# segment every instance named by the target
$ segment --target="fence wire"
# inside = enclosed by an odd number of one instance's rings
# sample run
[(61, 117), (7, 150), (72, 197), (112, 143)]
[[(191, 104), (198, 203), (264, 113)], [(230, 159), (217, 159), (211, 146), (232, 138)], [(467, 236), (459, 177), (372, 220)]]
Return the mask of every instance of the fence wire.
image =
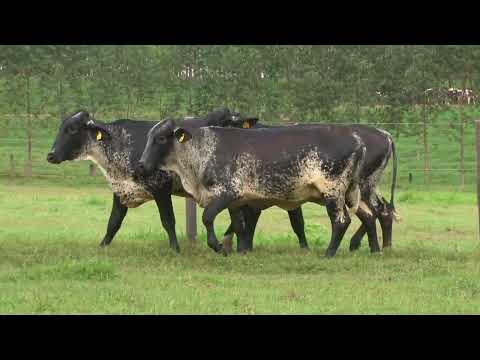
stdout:
[[(462, 170), (460, 163), (460, 143), (459, 132), (460, 122), (456, 121), (435, 126), (427, 122), (428, 165), (424, 164), (423, 122), (385, 122), (371, 123), (361, 122), (353, 123), (349, 122), (303, 123), (308, 125), (321, 124), (356, 125), (361, 124), (377, 127), (414, 125), (418, 131), (411, 134), (402, 133), (397, 137), (394, 129), (389, 131), (395, 140), (399, 163), (397, 177), (399, 185), (421, 185), (430, 184), (453, 185), (472, 185), (476, 183), (475, 136), (471, 125), (474, 121), (466, 121), (465, 126), (466, 132), (464, 138), (464, 166)], [(103, 184), (105, 181), (101, 172), (97, 171), (95, 176), (91, 176), (90, 162), (66, 162), (60, 165), (54, 165), (47, 163), (46, 156), (55, 138), (35, 138), (35, 130), (31, 139), (32, 149), (32, 179), (59, 179), (80, 180), (84, 182)], [(25, 165), (27, 161), (27, 150), (28, 138), (23, 137), (0, 137), (0, 178), (25, 178)], [(382, 179), (382, 184), (387, 185), (391, 180), (391, 159)], [(454, 147), (451, 143), (449, 148), (455, 148), (455, 153), (449, 153), (447, 157), (441, 151), (447, 142), (455, 142)], [(281, 122), (273, 125), (292, 125), (298, 123), (290, 122)], [(13, 156), (13, 167), (9, 156)]]

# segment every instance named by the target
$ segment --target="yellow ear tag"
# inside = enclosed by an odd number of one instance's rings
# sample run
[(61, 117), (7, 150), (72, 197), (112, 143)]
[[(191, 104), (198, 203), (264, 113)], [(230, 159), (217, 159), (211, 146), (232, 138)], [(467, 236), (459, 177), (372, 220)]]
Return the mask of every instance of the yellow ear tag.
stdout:
[(248, 122), (244, 122), (242, 127), (246, 129), (249, 129), (250, 127), (250, 123)]
[(185, 135), (183, 132), (181, 136), (178, 140), (181, 144), (184, 140), (185, 136)]
[(102, 138), (102, 134), (99, 130), (96, 137), (97, 141), (100, 141)]

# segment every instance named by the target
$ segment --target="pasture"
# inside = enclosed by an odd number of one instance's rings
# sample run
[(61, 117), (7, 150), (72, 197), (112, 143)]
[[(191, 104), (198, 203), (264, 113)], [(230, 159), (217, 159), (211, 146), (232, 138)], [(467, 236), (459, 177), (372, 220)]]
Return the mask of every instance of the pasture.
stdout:
[[(98, 245), (104, 234), (111, 206), (111, 193), (106, 185), (90, 185), (73, 180), (32, 180), (16, 179), (14, 183), (3, 177), (0, 184), (0, 314), (315, 314), (479, 314), (480, 292), (480, 250), (477, 231), (478, 222), (474, 192), (454, 192), (449, 189), (425, 191), (402, 188), (398, 191), (396, 205), (404, 221), (394, 224), (393, 248), (379, 255), (370, 255), (365, 238), (360, 250), (354, 253), (348, 252), (348, 243), (359, 222), (355, 217), (335, 258), (327, 260), (323, 255), (329, 240), (330, 224), (324, 208), (313, 204), (304, 205), (307, 238), (311, 251), (298, 249), (297, 239), (291, 230), (287, 213), (275, 207), (262, 213), (257, 229), (253, 254), (224, 257), (214, 253), (207, 246), (199, 211), (199, 240), (194, 246), (185, 237), (184, 198), (174, 197), (177, 228), (182, 253), (178, 255), (171, 251), (154, 202), (150, 202), (139, 208), (130, 210), (121, 229), (109, 248), (99, 249)], [(228, 224), (227, 212), (222, 212), (215, 225), (219, 239)]]
[[(131, 46), (1, 45), (0, 78), (0, 246), (0, 314), (480, 314), (480, 247), (477, 205), (477, 169), (475, 120), (480, 118), (479, 74), (480, 48), (473, 46), (343, 46), (153, 45)], [(185, 198), (173, 197), (181, 254), (171, 251), (154, 201), (130, 211), (109, 248), (98, 248), (107, 228), (113, 197), (102, 174), (88, 161), (70, 162), (54, 165), (45, 161), (63, 117), (81, 109), (88, 110), (95, 119), (107, 122), (122, 118), (141, 120), (201, 116), (218, 107), (227, 107), (246, 116), (258, 116), (263, 124), (319, 123), (365, 123), (389, 131), (395, 140), (398, 168), (395, 208), (404, 221), (393, 225), (393, 249), (371, 255), (365, 238), (358, 252), (349, 252), (349, 240), (360, 224), (355, 216), (334, 259), (324, 256), (332, 232), (325, 208), (308, 202), (303, 207), (309, 251), (300, 249), (285, 211), (274, 207), (263, 212), (257, 227), (252, 254), (221, 256), (207, 247), (201, 209), (197, 212), (198, 242), (192, 243), (185, 236)], [(300, 147), (288, 147), (289, 140), (271, 143), (264, 138), (251, 147), (268, 149), (273, 160), (280, 152), (292, 157)], [(393, 166), (390, 160), (379, 186), (389, 200)], [(222, 212), (214, 225), (220, 240), (229, 222), (228, 211)], [(255, 172), (255, 177), (274, 180), (273, 187), (284, 189), (284, 177), (268, 177), (268, 172)], [(339, 137), (332, 147), (332, 158), (337, 158), (337, 150), (349, 150)], [(225, 145), (232, 158), (244, 151), (234, 143)], [(219, 162), (215, 177), (221, 178), (229, 164)], [(78, 128), (66, 127), (67, 133), (83, 138)], [(289, 172), (293, 163), (285, 162), (278, 175)], [(341, 190), (340, 181), (328, 187)], [(122, 143), (118, 150), (132, 149)]]

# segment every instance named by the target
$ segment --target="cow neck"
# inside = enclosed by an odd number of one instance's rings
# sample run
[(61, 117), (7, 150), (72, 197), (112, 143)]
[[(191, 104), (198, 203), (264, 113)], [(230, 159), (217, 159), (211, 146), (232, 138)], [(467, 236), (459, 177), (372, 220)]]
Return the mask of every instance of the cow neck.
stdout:
[(121, 175), (125, 176), (129, 174), (129, 161), (130, 155), (129, 150), (131, 145), (129, 135), (124, 128), (122, 128), (107, 124), (103, 124), (111, 133), (111, 139), (106, 141), (97, 141), (96, 139), (92, 139), (88, 152), (87, 158), (97, 164), (105, 176), (111, 177), (113, 175), (117, 176)]
[(193, 135), (192, 139), (184, 144), (176, 143), (174, 153), (170, 154), (170, 159), (167, 161), (171, 170), (179, 174), (183, 184), (186, 180), (192, 184), (196, 182), (196, 179), (200, 178), (208, 165), (215, 162), (215, 150), (217, 142), (216, 134), (211, 130), (207, 128), (203, 128), (191, 131)]

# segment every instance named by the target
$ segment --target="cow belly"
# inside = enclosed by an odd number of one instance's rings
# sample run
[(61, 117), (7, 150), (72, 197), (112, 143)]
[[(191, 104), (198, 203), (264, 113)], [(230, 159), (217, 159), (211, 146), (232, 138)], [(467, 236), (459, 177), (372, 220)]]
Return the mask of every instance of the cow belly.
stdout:
[(151, 200), (153, 200), (153, 196), (149, 193), (140, 185), (130, 180), (124, 180), (122, 181), (114, 181), (111, 186), (113, 191), (119, 198), (121, 203), (125, 206), (129, 208), (135, 208)]
[(276, 194), (275, 195), (262, 192), (258, 192), (245, 189), (240, 199), (232, 203), (232, 207), (236, 207), (246, 205), (262, 210), (272, 206), (277, 206), (287, 211), (295, 209), (307, 202), (312, 202), (324, 205), (325, 203), (325, 196), (317, 188), (317, 187), (310, 184), (305, 184), (300, 186), (290, 193), (282, 195)]

